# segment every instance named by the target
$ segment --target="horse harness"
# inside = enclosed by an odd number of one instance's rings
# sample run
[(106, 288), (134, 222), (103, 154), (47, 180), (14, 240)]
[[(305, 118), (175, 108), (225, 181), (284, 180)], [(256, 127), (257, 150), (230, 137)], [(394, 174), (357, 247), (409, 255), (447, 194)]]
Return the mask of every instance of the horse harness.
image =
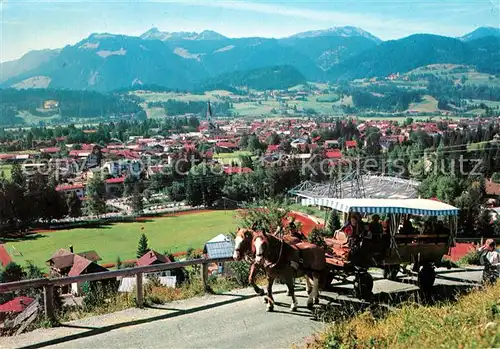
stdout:
[[(283, 247), (285, 243), (283, 238), (278, 240), (280, 240), (280, 252), (277, 261), (273, 263), (266, 265), (267, 268), (275, 268), (279, 265), (280, 265), (283, 254)], [(303, 259), (299, 257), (297, 261), (290, 261), (289, 264), (293, 269), (297, 270), (301, 266), (303, 266), (304, 261)], [(300, 255), (300, 249), (297, 249), (294, 245), (290, 245), (291, 248), (298, 251)]]

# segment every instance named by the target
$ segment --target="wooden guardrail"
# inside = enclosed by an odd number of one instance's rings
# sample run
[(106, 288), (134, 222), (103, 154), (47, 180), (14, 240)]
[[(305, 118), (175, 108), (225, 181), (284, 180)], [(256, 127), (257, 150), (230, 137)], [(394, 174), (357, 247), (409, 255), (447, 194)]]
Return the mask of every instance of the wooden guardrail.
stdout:
[(55, 318), (55, 314), (53, 300), (54, 287), (90, 281), (95, 281), (128, 276), (136, 275), (136, 287), (137, 291), (136, 300), (138, 306), (140, 307), (144, 304), (143, 277), (144, 274), (164, 271), (196, 265), (202, 265), (201, 272), (201, 278), (206, 291), (208, 288), (208, 264), (232, 261), (232, 258), (216, 258), (212, 259), (204, 258), (191, 260), (139, 267), (120, 269), (120, 270), (95, 273), (71, 277), (53, 278), (46, 278), (20, 281), (8, 283), (0, 283), (0, 293), (16, 291), (31, 288), (36, 288), (43, 287), (44, 291), (44, 312), (46, 317), (51, 320)]

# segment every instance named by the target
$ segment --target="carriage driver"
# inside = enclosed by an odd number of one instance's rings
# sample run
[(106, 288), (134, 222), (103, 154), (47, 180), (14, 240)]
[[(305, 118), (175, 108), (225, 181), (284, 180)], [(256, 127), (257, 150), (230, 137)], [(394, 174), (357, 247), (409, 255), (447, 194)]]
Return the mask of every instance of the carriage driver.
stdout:
[(301, 240), (306, 240), (306, 238), (303, 233), (298, 230), (296, 225), (295, 224), (295, 220), (292, 220), (289, 224), (288, 226), (291, 237), (292, 236)]

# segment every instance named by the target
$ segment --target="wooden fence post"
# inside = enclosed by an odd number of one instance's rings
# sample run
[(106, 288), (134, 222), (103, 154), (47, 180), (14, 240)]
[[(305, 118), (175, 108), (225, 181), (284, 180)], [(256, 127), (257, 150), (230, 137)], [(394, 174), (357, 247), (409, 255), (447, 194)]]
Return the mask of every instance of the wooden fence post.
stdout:
[(49, 320), (55, 320), (54, 301), (54, 286), (49, 284), (49, 285), (44, 286), (44, 307), (45, 317)]
[(143, 273), (140, 273), (136, 274), (136, 290), (137, 294), (136, 296), (136, 300), (138, 307), (142, 307), (144, 303), (144, 298), (143, 279)]
[(203, 285), (205, 292), (209, 292), (210, 290), (208, 283), (208, 263), (202, 263), (201, 273), (201, 277)]

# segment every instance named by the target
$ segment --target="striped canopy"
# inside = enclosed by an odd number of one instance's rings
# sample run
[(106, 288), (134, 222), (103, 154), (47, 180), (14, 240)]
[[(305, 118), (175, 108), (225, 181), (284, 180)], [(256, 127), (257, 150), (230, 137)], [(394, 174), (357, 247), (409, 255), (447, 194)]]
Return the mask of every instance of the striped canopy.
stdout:
[(331, 208), (345, 213), (354, 212), (373, 214), (379, 214), (383, 213), (392, 214), (406, 214), (432, 216), (457, 216), (459, 209), (450, 205), (438, 201), (426, 199), (346, 199), (324, 198), (308, 198), (302, 200), (302, 205), (306, 206), (313, 205), (317, 205)]

